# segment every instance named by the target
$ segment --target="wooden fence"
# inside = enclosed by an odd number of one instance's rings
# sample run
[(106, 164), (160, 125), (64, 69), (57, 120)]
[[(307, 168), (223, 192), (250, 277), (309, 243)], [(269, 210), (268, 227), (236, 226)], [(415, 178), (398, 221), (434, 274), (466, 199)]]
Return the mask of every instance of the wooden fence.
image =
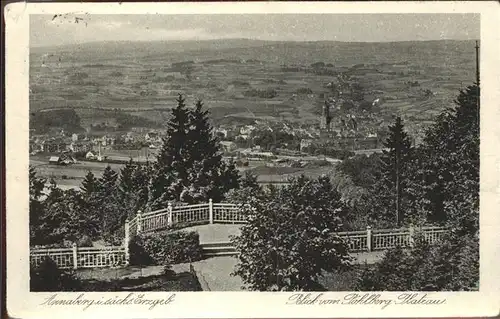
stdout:
[[(44, 258), (50, 256), (60, 268), (65, 269), (91, 268), (129, 265), (129, 244), (132, 234), (148, 233), (164, 229), (188, 226), (192, 224), (235, 223), (246, 223), (246, 217), (238, 205), (227, 203), (213, 203), (211, 198), (208, 203), (191, 205), (174, 206), (169, 203), (168, 208), (145, 213), (139, 211), (135, 217), (125, 222), (125, 233), (123, 246), (112, 246), (100, 248), (88, 247), (78, 247), (74, 244), (72, 248), (36, 248), (30, 249), (30, 261), (35, 265), (39, 265)], [(411, 246), (417, 233), (422, 234), (425, 239), (431, 243), (437, 242), (448, 231), (443, 227), (431, 227), (372, 230), (369, 226), (364, 230), (335, 233), (346, 241), (351, 252), (365, 252), (385, 250), (398, 246)], [(227, 248), (230, 243), (226, 242), (223, 246)]]

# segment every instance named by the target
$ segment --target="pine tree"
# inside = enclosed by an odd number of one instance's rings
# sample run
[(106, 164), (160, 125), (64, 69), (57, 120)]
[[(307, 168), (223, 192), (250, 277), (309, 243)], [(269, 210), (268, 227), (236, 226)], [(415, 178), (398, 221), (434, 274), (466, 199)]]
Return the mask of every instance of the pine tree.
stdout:
[(189, 112), (189, 131), (187, 137), (187, 144), (189, 152), (187, 162), (190, 170), (188, 183), (185, 186), (185, 191), (182, 196), (188, 201), (203, 201), (207, 201), (209, 197), (215, 197), (214, 200), (219, 200), (218, 195), (220, 191), (221, 176), (222, 156), (217, 138), (212, 133), (212, 129), (208, 117), (208, 111), (204, 110), (202, 101), (197, 101), (194, 109)]
[(118, 189), (120, 193), (121, 196), (123, 197), (130, 194), (135, 190), (133, 177), (136, 167), (131, 158), (126, 164), (120, 171), (120, 173), (118, 181)]
[(243, 175), (242, 179), (241, 177), (240, 186), (242, 188), (247, 188), (256, 189), (260, 188), (260, 185), (258, 183), (257, 176), (250, 171), (246, 171)]
[(29, 169), (29, 178), (30, 188), (29, 186), (30, 194), (30, 200), (39, 200), (41, 196), (42, 194), (43, 196), (43, 190), (45, 185), (46, 179), (40, 178), (37, 175), (35, 168), (30, 166)]
[(403, 200), (408, 198), (408, 194), (405, 189), (407, 183), (408, 171), (413, 159), (413, 149), (411, 145), (411, 139), (404, 130), (404, 126), (400, 117), (397, 117), (394, 124), (389, 127), (389, 135), (384, 145), (387, 150), (384, 150), (381, 159), (382, 179), (375, 186), (375, 190), (380, 196), (381, 204), (377, 209), (385, 208), (390, 210), (381, 218), (390, 218), (391, 212), (393, 206), (395, 214), (393, 214), (396, 225), (400, 225), (403, 220)]
[(208, 116), (208, 111), (203, 110), (203, 102), (197, 101), (194, 110), (186, 110), (184, 99), (180, 95), (177, 106), (172, 112), (172, 117), (168, 124), (167, 135), (157, 158), (148, 190), (149, 196), (148, 209), (158, 209), (166, 207), (169, 201), (180, 201), (192, 203), (205, 202), (210, 198), (217, 202), (222, 199), (224, 193), (231, 188), (238, 187), (238, 175), (234, 164), (225, 165), (222, 159), (219, 142), (213, 133)]
[(421, 168), (426, 177), (423, 181), (423, 186), (427, 200), (426, 208), (433, 220), (442, 221), (453, 221), (460, 224), (459, 228), (470, 234), (476, 231), (479, 223), (478, 217), (474, 212), (479, 212), (479, 135), (479, 111), (480, 107), (479, 100), (480, 93), (478, 85), (473, 85), (460, 92), (455, 102), (455, 108), (450, 108), (441, 114), (434, 125), (427, 131), (421, 151), (425, 159), (422, 163)]
[(133, 210), (129, 215), (130, 216), (135, 214), (139, 210), (144, 210), (148, 200), (148, 187), (150, 176), (150, 165), (142, 165), (138, 164), (133, 172), (132, 177), (134, 187), (134, 191), (136, 199), (135, 206)]
[(92, 210), (92, 213), (95, 217), (95, 219), (100, 221), (99, 225), (101, 229), (101, 233), (104, 239), (108, 239), (113, 236), (117, 229), (123, 225), (125, 218), (126, 208), (120, 201), (117, 182), (118, 180), (118, 173), (115, 171), (108, 165), (104, 170), (101, 176), (98, 180), (98, 185), (97, 192), (95, 192), (87, 202)]
[(80, 188), (83, 194), (84, 198), (86, 198), (90, 197), (93, 193), (97, 191), (98, 187), (98, 181), (97, 179), (91, 171), (88, 171), (84, 178), (84, 179)]
[(162, 146), (157, 156), (157, 160), (153, 167), (153, 173), (149, 184), (148, 195), (148, 205), (149, 209), (158, 209), (167, 207), (169, 201), (178, 200), (181, 193), (187, 177), (186, 155), (188, 154), (186, 141), (187, 141), (189, 113), (186, 107), (184, 98), (179, 94), (176, 108), (172, 109), (172, 116), (167, 125), (167, 135), (163, 139)]
[(114, 171), (108, 164), (104, 170), (102, 175), (100, 179), (99, 177), (98, 184), (99, 185), (98, 190), (99, 196), (103, 197), (108, 197), (108, 199), (116, 195), (118, 175), (116, 171)]
[(227, 164), (222, 160), (222, 154), (220, 148), (219, 140), (213, 132), (208, 116), (209, 112), (203, 109), (203, 102), (197, 101), (194, 109), (190, 111), (189, 118), (189, 125), (190, 129), (188, 134), (189, 160), (192, 166), (188, 166), (192, 169), (189, 182), (184, 193), (186, 198), (198, 198), (198, 201), (207, 201), (210, 197), (215, 201), (220, 201), (225, 193), (230, 189), (238, 187), (239, 176), (236, 167), (232, 161)]

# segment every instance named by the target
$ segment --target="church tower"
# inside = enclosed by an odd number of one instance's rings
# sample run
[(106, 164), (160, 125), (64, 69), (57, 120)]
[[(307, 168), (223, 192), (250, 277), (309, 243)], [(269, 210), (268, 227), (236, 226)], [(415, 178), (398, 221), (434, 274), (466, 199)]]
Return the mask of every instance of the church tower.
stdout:
[(322, 114), (320, 122), (320, 127), (323, 131), (324, 130), (330, 131), (331, 127), (331, 120), (330, 109), (330, 105), (327, 100), (324, 104), (323, 107)]

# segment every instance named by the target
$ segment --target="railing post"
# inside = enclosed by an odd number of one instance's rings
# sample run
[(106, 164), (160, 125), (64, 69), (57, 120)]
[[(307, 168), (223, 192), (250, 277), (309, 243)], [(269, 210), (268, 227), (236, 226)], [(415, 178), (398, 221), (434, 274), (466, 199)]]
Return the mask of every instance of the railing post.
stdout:
[(209, 223), (212, 224), (213, 224), (213, 202), (211, 198), (209, 200)]
[(173, 209), (172, 204), (170, 201), (168, 204), (168, 225), (170, 228), (173, 224)]
[(372, 251), (372, 233), (371, 226), (368, 225), (366, 228), (367, 238), (367, 251), (370, 252)]
[(73, 269), (75, 269), (75, 271), (78, 267), (78, 261), (77, 244), (75, 243), (74, 242), (72, 246), (73, 260)]
[(127, 218), (125, 222), (125, 230), (124, 243), (123, 243), (125, 251), (125, 261), (126, 265), (129, 265), (130, 257), (129, 245), (130, 239), (130, 230), (129, 219)]
[(139, 235), (142, 231), (142, 213), (140, 209), (137, 213), (137, 235)]
[(409, 243), (410, 247), (413, 247), (414, 246), (414, 242), (415, 230), (413, 224), (410, 224), (409, 229)]

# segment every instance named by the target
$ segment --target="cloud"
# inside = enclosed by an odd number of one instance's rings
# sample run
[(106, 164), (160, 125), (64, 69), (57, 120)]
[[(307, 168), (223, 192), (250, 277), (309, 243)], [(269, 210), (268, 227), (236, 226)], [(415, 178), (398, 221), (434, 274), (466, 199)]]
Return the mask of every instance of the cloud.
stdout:
[[(436, 40), (445, 37), (451, 39), (479, 39), (479, 15), (473, 14), (268, 14), (178, 15), (154, 15), (150, 14), (130, 15), (82, 15), (66, 15), (53, 19), (53, 15), (42, 15), (30, 16), (30, 29), (31, 45), (39, 46), (100, 41), (124, 40), (130, 41), (179, 40), (199, 40), (225, 38), (248, 38), (266, 40), (280, 40), (309, 41), (328, 40), (369, 42), (376, 41)], [(84, 18), (81, 23), (74, 23), (76, 17)]]

